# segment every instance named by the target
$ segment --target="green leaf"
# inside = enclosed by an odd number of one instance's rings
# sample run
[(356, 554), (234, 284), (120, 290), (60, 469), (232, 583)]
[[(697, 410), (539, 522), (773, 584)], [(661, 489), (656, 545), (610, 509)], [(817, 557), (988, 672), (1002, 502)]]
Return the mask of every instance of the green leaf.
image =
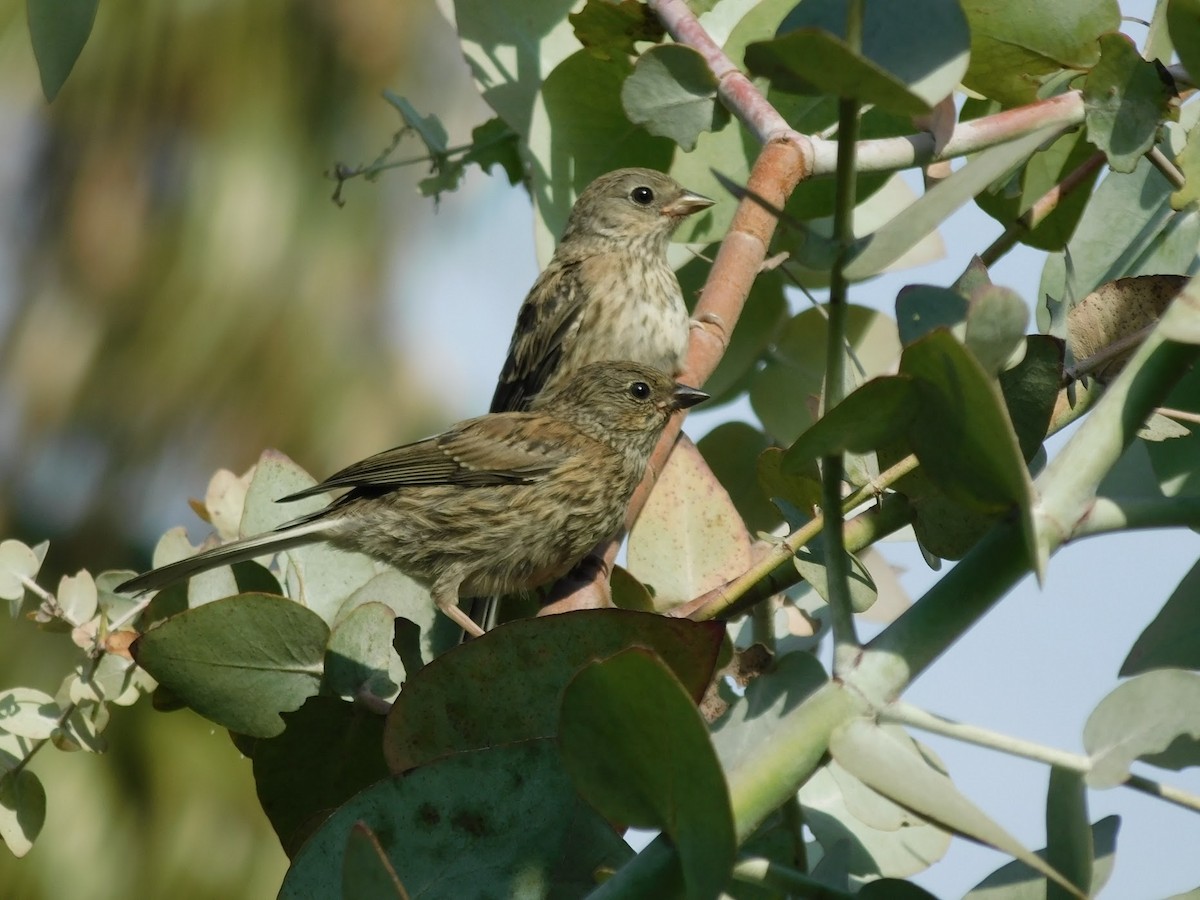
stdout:
[(54, 100), (73, 68), (91, 33), (98, 6), (98, 0), (26, 0), (27, 15), (31, 40), (40, 75), (43, 93), (48, 103)]
[(572, 13), (568, 17), (578, 41), (594, 55), (603, 60), (636, 55), (638, 41), (658, 43), (664, 37), (664, 30), (661, 24), (644, 3), (634, 0), (589, 0), (581, 11)]
[(45, 822), (46, 806), (45, 790), (36, 775), (27, 769), (23, 769), (18, 772), (6, 771), (0, 774), (0, 838), (14, 856), (19, 858), (26, 855), (39, 835)]
[(729, 112), (718, 98), (718, 83), (702, 56), (694, 49), (681, 45), (661, 45), (650, 49), (639, 58), (632, 73), (625, 80), (621, 90), (621, 101), (629, 120), (644, 127), (651, 134), (672, 139), (686, 151), (694, 150), (700, 132), (718, 130), (729, 121)]
[(410, 677), (388, 717), (383, 751), (393, 772), (399, 773), (450, 754), (557, 735), (558, 701), (564, 686), (584, 664), (634, 646), (653, 650), (677, 675), (698, 702), (709, 683), (725, 629), (720, 623), (700, 623), (623, 610), (585, 610), (544, 617), (515, 620), (444, 654)]
[(514, 131), (502, 119), (495, 117), (472, 129), (472, 145), (463, 157), (463, 163), (474, 163), (489, 174), (495, 165), (500, 165), (504, 170), (510, 184), (515, 186), (524, 179), (524, 165), (521, 159), (519, 135)]
[(389, 775), (382, 751), (384, 717), (334, 697), (318, 696), (309, 698), (300, 709), (283, 715), (286, 727), (281, 735), (256, 741), (253, 748), (253, 768), (258, 798), (287, 855), (294, 858), (304, 843), (330, 813), (360, 791)]
[(1063, 342), (1045, 335), (1030, 335), (1025, 338), (1025, 352), (1019, 364), (1000, 373), (998, 380), (1010, 420), (1016, 433), (1022, 456), (1027, 461), (1032, 460), (1044, 442), (1055, 406), (1059, 396), (1063, 373)]
[(1142, 674), (1118, 686), (1101, 701), (1088, 718), (1083, 735), (1084, 746), (1092, 760), (1087, 782), (1092, 788), (1105, 788), (1119, 785), (1129, 776), (1131, 763), (1140, 759), (1175, 770), (1200, 763), (1200, 674), (1174, 669), (1161, 669)]
[(1164, 668), (1200, 669), (1200, 642), (1195, 641), (1195, 635), (1200, 632), (1200, 603), (1195, 602), (1200, 593), (1200, 560), (1184, 577), (1154, 619), (1141, 633), (1122, 664), (1119, 674), (1125, 677)]
[(1167, 4), (1166, 19), (1171, 41), (1185, 69), (1192, 74), (1200, 72), (1200, 0), (1168, 0)]
[(392, 643), (395, 614), (390, 607), (380, 602), (368, 602), (357, 606), (334, 627), (325, 656), (324, 674), (325, 688), (331, 692), (352, 700), (360, 691), (365, 690), (377, 697), (386, 698), (394, 695), (400, 686), (389, 678), (394, 654)]
[(10, 539), (0, 542), (0, 599), (9, 601), (10, 614), (14, 616), (18, 615), (26, 592), (25, 581), (34, 581), (41, 566), (41, 559), (34, 550), (20, 541)]
[(1170, 91), (1160, 76), (1155, 64), (1142, 58), (1130, 40), (1122, 34), (1107, 34), (1100, 37), (1101, 58), (1084, 81), (1083, 92), (1088, 139), (1105, 153), (1112, 169), (1118, 172), (1131, 173), (1142, 155), (1154, 145), (1160, 121), (1167, 115)]
[(960, 793), (947, 776), (934, 768), (919, 754), (910, 752), (894, 735), (863, 719), (857, 719), (835, 730), (831, 737), (829, 749), (833, 758), (866, 785), (903, 806), (945, 827), (1010, 854), (1073, 892), (1073, 888), (1062, 876), (1029, 850)]
[(11, 734), (33, 740), (44, 740), (49, 738), (57, 726), (59, 717), (63, 711), (53, 697), (42, 691), (26, 687), (16, 687), (0, 692), (0, 729)]
[(1032, 486), (999, 387), (950, 333), (938, 330), (905, 349), (901, 362), (901, 374), (909, 376), (917, 386), (922, 403), (908, 437), (923, 467), (949, 497), (984, 511), (998, 511), (1014, 506), (1026, 508), (1032, 504)]
[[(1076, 302), (1100, 285), (1126, 276), (1141, 275), (1187, 274), (1193, 265), (1200, 240), (1200, 213), (1194, 208), (1173, 216), (1168, 208), (1172, 186), (1147, 160), (1141, 159), (1131, 175), (1112, 172), (1098, 185), (1067, 248), (1073, 268), (1071, 291), (1067, 291), (1064, 253), (1049, 254), (1044, 266), (1038, 296)], [(1037, 310), (1039, 328), (1045, 330), (1049, 324), (1049, 315), (1044, 303), (1038, 301)], [(1168, 125), (1168, 131), (1174, 134), (1179, 129)], [(1113, 222), (1120, 222), (1122, 227), (1114, 228)]]
[(744, 696), (736, 699), (726, 714), (713, 725), (712, 740), (725, 771), (737, 771), (751, 762), (764, 742), (772, 737), (781, 718), (797, 706), (816, 689), (828, 681), (828, 675), (816, 657), (806, 652), (791, 652), (779, 656), (767, 671), (747, 685)]
[(932, 232), (955, 211), (1027, 158), (1033, 151), (1058, 130), (1058, 126), (1047, 126), (1010, 142), (994, 146), (975, 155), (966, 165), (933, 187), (876, 231), (846, 268), (846, 277), (855, 280), (877, 272), (894, 262)]
[(697, 446), (711, 470), (729, 494), (747, 529), (752, 533), (771, 531), (782, 522), (782, 517), (766, 495), (757, 476), (757, 459), (770, 443), (765, 435), (755, 427), (742, 422), (727, 422), (718, 426), (701, 439)]
[[(1016, 177), (1006, 182), (1006, 189), (990, 189), (978, 195), (976, 201), (979, 207), (1006, 227), (1012, 224), (1048, 192), (1092, 157), (1097, 149), (1087, 141), (1084, 129), (1076, 129), (1062, 136), (1045, 148), (1035, 152)], [(1033, 229), (1022, 229), (1018, 239), (1023, 244), (1045, 250), (1061, 250), (1074, 232), (1091, 196), (1091, 189), (1099, 176), (1102, 166), (1095, 166), (1091, 172), (1069, 192), (1061, 196), (1052, 211)]]
[[(819, 537), (794, 555), (794, 563), (798, 571), (819, 595), (828, 603), (829, 592), (824, 541)], [(852, 608), (855, 613), (865, 612), (875, 603), (878, 593), (872, 577), (864, 565), (855, 557), (847, 552), (849, 577), (848, 581)]]
[(973, 291), (967, 313), (964, 344), (987, 373), (995, 375), (1007, 368), (1015, 353), (1024, 346), (1025, 332), (1029, 318), (1029, 310), (1023, 299), (1013, 290), (999, 286), (989, 285)]
[[(540, 93), (545, 115), (539, 113), (528, 142), (542, 170), (534, 170), (534, 196), (539, 214), (550, 234), (560, 235), (576, 194), (599, 175), (620, 167), (639, 166), (667, 171), (676, 145), (632, 125), (624, 111), (620, 95), (627, 71), (623, 64), (601, 61), (582, 49), (564, 60), (547, 77)], [(570, 158), (571, 167), (563, 163)]]
[[(751, 403), (769, 435), (782, 443), (791, 444), (816, 421), (823, 386), (826, 348), (827, 320), (822, 310), (814, 308), (800, 313), (785, 325), (765, 366), (756, 372), (751, 383), (750, 394)], [(851, 305), (847, 310), (847, 342), (855, 360), (862, 365), (862, 373), (852, 362), (848, 368), (864, 380), (886, 373), (893, 368), (900, 349), (895, 324), (888, 315), (864, 307)]]
[[(832, 760), (819, 768), (800, 789), (799, 795), (806, 823), (824, 849), (840, 844), (849, 848), (842, 869), (850, 876), (872, 876), (876, 873), (894, 877), (908, 877), (923, 871), (943, 857), (950, 847), (952, 834), (899, 805), (866, 785), (836, 762)], [(925, 755), (930, 753), (895, 728), (898, 745), (921, 760), (922, 764), (930, 764)]]
[(448, 136), (446, 130), (436, 115), (422, 116), (407, 98), (400, 96), (389, 90), (384, 90), (383, 95), (385, 100), (398, 110), (407, 128), (415, 133), (424, 145), (428, 154), (435, 158), (445, 156), (448, 144)]
[(662, 829), (678, 852), (688, 898), (717, 898), (728, 880), (736, 850), (732, 810), (722, 770), (703, 720), (686, 690), (658, 660), (641, 650), (631, 650), (584, 667), (567, 686), (563, 694), (559, 741), (565, 765), (581, 794), (611, 822)]
[(965, 332), (964, 326), (968, 309), (968, 296), (957, 290), (930, 285), (907, 285), (900, 290), (896, 300), (896, 317), (901, 342), (905, 347), (938, 328), (951, 329), (960, 338)]
[(807, 0), (792, 11), (782, 23), (776, 40), (751, 44), (746, 51), (746, 64), (753, 74), (772, 76), (774, 86), (803, 93), (817, 92), (857, 99), (891, 112), (908, 115), (925, 112), (951, 93), (967, 69), (969, 37), (966, 20), (957, 3), (946, 0), (916, 0), (901, 7), (893, 4), (867, 4), (864, 12), (861, 53), (856, 53), (845, 43), (846, 23), (850, 4), (845, 0)]
[(884, 376), (872, 380), (856, 389), (802, 434), (785, 453), (782, 469), (784, 474), (794, 475), (804, 473), (815, 459), (847, 451), (863, 453), (876, 449), (886, 441), (903, 433), (917, 414), (918, 392), (911, 380), (904, 376)]
[(356, 822), (352, 828), (346, 846), (341, 894), (342, 900), (385, 900), (390, 897), (399, 900), (409, 900), (409, 896), (397, 876), (378, 838), (368, 826), (361, 822)]
[(146, 669), (159, 683), (201, 715), (236, 732), (257, 737), (274, 737), (285, 728), (279, 713), (295, 710), (319, 690), (324, 653), (330, 634), (328, 626), (312, 612), (284, 598), (258, 594), (243, 594), (210, 603), (172, 617), (137, 639), (130, 649), (139, 665)]
[[(1200, 450), (1200, 429), (1193, 428), (1188, 435), (1172, 440), (1147, 444), (1146, 448), (1154, 473), (1163, 494), (1168, 497), (1183, 496), (1194, 496), (1200, 493), (1200, 468), (1196, 464)], [(1182, 410), (1189, 413), (1200, 413), (1200, 369), (1193, 369), (1178, 382), (1162, 403), (1165, 408)]]
[(1098, 40), (1102, 34), (1120, 29), (1120, 11), (1116, 0), (1048, 0), (1015, 8), (989, 0), (962, 0), (961, 4), (969, 22), (971, 37), (970, 66), (962, 82), (970, 89), (1010, 107), (1038, 100), (1039, 85), (1065, 69), (1087, 69), (1095, 65), (1099, 57)]
[(702, 455), (686, 436), (682, 435), (667, 460), (650, 495), (629, 534), (626, 565), (631, 574), (654, 591), (656, 609), (664, 611), (696, 597), (727, 582), (747, 569), (751, 561), (750, 537), (737, 510), (725, 489), (707, 466)]
[[(989, 875), (965, 896), (963, 900), (1047, 900), (1047, 879), (1018, 859), (1001, 867)], [(1115, 861), (1116, 839), (1120, 824), (1119, 816), (1108, 816), (1091, 825), (1091, 838), (1094, 848), (1095, 859), (1091, 875), (1092, 896), (1097, 896), (1108, 880)], [(1040, 858), (1047, 859), (1047, 850), (1035, 851)]]
[(579, 897), (596, 887), (596, 869), (620, 867), (633, 853), (617, 834), (576, 796), (553, 741), (538, 740), (512, 746), (459, 754), (403, 775), (383, 779), (340, 806), (298, 852), (278, 894), (281, 900), (308, 900), (315, 897), (340, 897), (348, 836), (359, 821), (374, 832), (394, 871), (412, 897), (475, 897), (483, 885), (503, 885), (516, 897)]
[(483, 99), (511, 128), (524, 138), (528, 138), (535, 103), (544, 78), (562, 61), (580, 48), (568, 17), (577, 0), (454, 0), (454, 18), (462, 51)]
[[(1093, 867), (1093, 836), (1089, 825), (1085, 779), (1081, 773), (1051, 766), (1046, 807), (1047, 863), (1059, 872), (1085, 896), (1090, 896)], [(1060, 900), (1070, 895), (1057, 884), (1052, 882), (1047, 885), (1047, 900)]]

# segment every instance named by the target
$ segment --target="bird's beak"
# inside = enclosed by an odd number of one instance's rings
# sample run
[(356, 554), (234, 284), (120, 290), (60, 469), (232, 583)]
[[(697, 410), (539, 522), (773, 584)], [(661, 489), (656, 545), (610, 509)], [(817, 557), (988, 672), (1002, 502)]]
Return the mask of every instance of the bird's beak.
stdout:
[(661, 214), (673, 218), (684, 218), (714, 205), (715, 201), (703, 195), (685, 190), (682, 195), (662, 208)]
[(710, 395), (698, 389), (677, 383), (673, 392), (672, 399), (672, 407), (677, 410), (686, 409), (708, 399)]

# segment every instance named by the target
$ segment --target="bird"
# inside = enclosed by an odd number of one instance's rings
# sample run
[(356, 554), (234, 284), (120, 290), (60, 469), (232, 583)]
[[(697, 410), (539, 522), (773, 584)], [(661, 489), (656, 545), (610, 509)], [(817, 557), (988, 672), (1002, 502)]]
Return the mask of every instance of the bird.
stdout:
[(684, 219), (713, 205), (713, 200), (686, 189), (665, 173), (645, 168), (622, 168), (598, 177), (581, 192), (572, 209), (553, 257), (534, 283), (520, 309), (490, 409), (491, 413), (527, 409), (540, 392), (551, 388), (587, 363), (608, 360), (627, 360), (647, 364), (676, 377), (680, 372), (691, 326), (678, 280), (665, 255), (670, 238)]
[[(582, 191), (573, 206), (555, 253), (528, 293), (519, 311), (509, 348), (490, 406), (491, 413), (528, 409), (542, 392), (551, 389), (581, 367), (596, 361), (625, 359), (647, 364), (676, 377), (681, 372), (691, 324), (677, 277), (665, 257), (670, 239), (684, 219), (715, 204), (711, 199), (685, 188), (668, 175), (648, 168), (621, 168), (597, 177)], [(498, 597), (474, 597), (470, 608), (472, 621), (489, 626), (498, 618)]]
[(641, 479), (651, 452), (671, 416), (709, 396), (652, 367), (627, 361), (608, 361), (584, 366), (538, 397), (529, 411), (488, 414), (460, 422), (441, 434), (377, 454), (345, 468), (316, 485), (279, 499), (283, 504), (345, 487), (349, 490), (322, 509), (283, 524), (269, 533), (238, 540), (147, 572), (118, 585), (120, 593), (145, 593), (210, 569), (319, 541), (379, 559), (427, 585), (438, 609), (475, 637), (483, 632), (458, 606), (459, 598), (529, 590), (559, 578), (600, 541), (620, 530), (628, 501)]

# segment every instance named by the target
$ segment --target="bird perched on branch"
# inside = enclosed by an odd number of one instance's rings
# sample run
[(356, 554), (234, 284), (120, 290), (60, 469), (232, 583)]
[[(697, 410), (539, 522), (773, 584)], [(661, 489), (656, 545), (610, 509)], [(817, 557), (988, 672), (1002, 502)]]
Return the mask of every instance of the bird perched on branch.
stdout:
[(319, 541), (372, 556), (427, 584), (439, 609), (472, 634), (483, 633), (458, 606), (459, 597), (528, 590), (558, 578), (598, 543), (619, 530), (630, 497), (642, 478), (648, 458), (671, 415), (708, 397), (648, 365), (612, 361), (585, 366), (538, 397), (528, 412), (490, 414), (459, 423), (442, 434), (384, 452), (350, 466), (317, 485), (280, 499), (289, 502), (344, 487), (350, 490), (324, 508), (258, 536), (239, 540), (139, 575), (117, 589), (140, 594), (210, 569)]
[[(519, 311), (509, 349), (490, 408), (493, 413), (527, 409), (543, 391), (551, 390), (580, 367), (597, 361), (621, 359), (643, 363), (674, 376), (680, 373), (689, 335), (690, 322), (677, 277), (665, 257), (670, 238), (684, 219), (713, 205), (713, 200), (688, 190), (664, 173), (644, 168), (622, 168), (596, 178), (577, 197), (554, 255), (534, 284)], [(497, 597), (476, 597), (471, 607), (471, 619), (488, 627), (495, 623)]]
[(679, 283), (665, 256), (670, 238), (684, 218), (712, 206), (713, 200), (685, 189), (665, 173), (643, 168), (623, 168), (598, 177), (586, 187), (575, 202), (554, 255), (529, 292), (519, 312), (509, 350), (491, 405), (491, 412), (527, 409), (540, 392), (551, 388), (584, 364), (605, 360), (632, 360), (677, 376), (681, 368), (689, 333), (689, 320)]

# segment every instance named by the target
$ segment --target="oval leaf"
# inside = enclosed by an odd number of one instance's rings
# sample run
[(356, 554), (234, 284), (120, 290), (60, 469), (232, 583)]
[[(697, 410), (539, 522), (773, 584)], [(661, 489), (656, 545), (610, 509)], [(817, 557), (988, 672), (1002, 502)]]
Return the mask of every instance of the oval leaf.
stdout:
[(236, 732), (257, 737), (273, 737), (285, 729), (280, 713), (297, 709), (319, 689), (326, 646), (330, 635), (328, 626), (311, 611), (285, 598), (259, 594), (243, 594), (210, 603), (171, 617), (139, 638), (131, 647), (135, 660), (169, 691), (201, 715)]
[(0, 838), (14, 856), (23, 857), (28, 853), (41, 831), (45, 821), (46, 807), (45, 791), (39, 779), (29, 769), (23, 769), (18, 772), (6, 771), (0, 774)]
[(651, 134), (672, 139), (685, 151), (693, 150), (700, 132), (719, 130), (729, 119), (729, 112), (718, 99), (718, 82), (702, 56), (692, 48), (679, 44), (655, 46), (640, 56), (633, 71), (621, 86), (621, 100), (625, 111), (631, 121), (646, 128)]
[(703, 720), (687, 692), (662, 663), (643, 651), (631, 650), (585, 667), (570, 683), (563, 694), (559, 741), (565, 766), (582, 795), (610, 821), (663, 830), (678, 851), (688, 898), (717, 898), (728, 880), (736, 850), (732, 811), (724, 776)]

